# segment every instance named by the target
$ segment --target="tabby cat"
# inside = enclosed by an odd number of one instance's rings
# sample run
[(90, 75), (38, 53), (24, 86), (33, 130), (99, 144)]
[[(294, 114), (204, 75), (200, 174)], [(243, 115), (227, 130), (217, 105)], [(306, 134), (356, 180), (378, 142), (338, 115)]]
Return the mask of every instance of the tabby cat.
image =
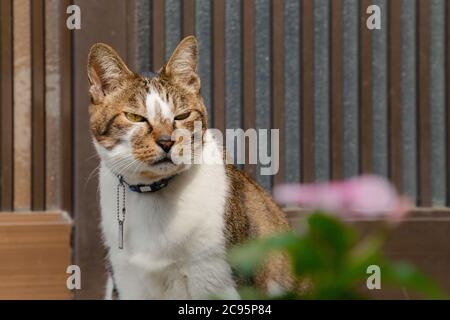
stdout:
[[(200, 92), (201, 84), (197, 69), (198, 47), (195, 37), (190, 36), (181, 41), (166, 64), (154, 76), (143, 76), (131, 71), (115, 51), (108, 45), (99, 43), (92, 46), (88, 59), (88, 74), (90, 85), (90, 127), (95, 147), (101, 160), (99, 176), (102, 232), (112, 271), (106, 289), (106, 298), (111, 298), (115, 287), (120, 299), (198, 299), (220, 295), (231, 298), (240, 298), (236, 289), (238, 284), (226, 257), (227, 249), (248, 239), (266, 236), (289, 228), (285, 215), (262, 188), (248, 176), (225, 162), (220, 146), (207, 131), (207, 112)], [(277, 255), (268, 260), (254, 279), (255, 286), (274, 293), (292, 286), (288, 262), (284, 256)], [(201, 124), (201, 151), (195, 149), (192, 154), (200, 152), (206, 157), (213, 157), (214, 164), (175, 163), (172, 158), (182, 150), (182, 139), (173, 139), (173, 131), (179, 128), (193, 133), (194, 121)]]

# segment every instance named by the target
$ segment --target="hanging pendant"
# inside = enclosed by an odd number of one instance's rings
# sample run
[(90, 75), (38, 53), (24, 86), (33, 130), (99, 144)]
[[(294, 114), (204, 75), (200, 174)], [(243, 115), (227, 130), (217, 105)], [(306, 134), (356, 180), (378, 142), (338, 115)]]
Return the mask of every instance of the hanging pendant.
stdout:
[[(124, 232), (123, 228), (125, 219), (126, 212), (125, 205), (126, 205), (125, 201), (125, 196), (126, 192), (125, 185), (121, 176), (119, 176), (119, 183), (117, 186), (117, 214), (118, 228), (119, 226), (118, 233), (118, 247), (119, 249), (123, 249), (124, 245)], [(120, 206), (120, 187), (122, 187), (122, 206)], [(120, 207), (122, 208), (121, 213), (120, 211)]]
[(123, 221), (119, 221), (119, 240), (118, 238), (119, 242), (118, 243), (119, 249), (123, 249)]

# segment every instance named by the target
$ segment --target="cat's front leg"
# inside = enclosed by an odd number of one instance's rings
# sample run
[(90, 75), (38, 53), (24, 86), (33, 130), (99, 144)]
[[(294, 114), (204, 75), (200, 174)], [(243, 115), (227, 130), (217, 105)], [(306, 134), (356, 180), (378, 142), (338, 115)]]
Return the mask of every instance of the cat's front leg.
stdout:
[(108, 274), (108, 278), (106, 283), (105, 292), (104, 300), (113, 300), (113, 295), (114, 285), (112, 277), (109, 275)]

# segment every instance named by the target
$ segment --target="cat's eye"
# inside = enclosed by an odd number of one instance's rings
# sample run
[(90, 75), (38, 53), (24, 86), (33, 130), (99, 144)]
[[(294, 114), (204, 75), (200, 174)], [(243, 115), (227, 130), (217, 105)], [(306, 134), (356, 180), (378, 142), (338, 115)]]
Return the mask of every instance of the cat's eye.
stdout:
[(125, 115), (128, 120), (132, 122), (143, 122), (147, 120), (144, 117), (137, 114), (125, 112)]
[(175, 116), (175, 118), (173, 119), (178, 120), (183, 120), (189, 117), (191, 113), (192, 112), (188, 112)]

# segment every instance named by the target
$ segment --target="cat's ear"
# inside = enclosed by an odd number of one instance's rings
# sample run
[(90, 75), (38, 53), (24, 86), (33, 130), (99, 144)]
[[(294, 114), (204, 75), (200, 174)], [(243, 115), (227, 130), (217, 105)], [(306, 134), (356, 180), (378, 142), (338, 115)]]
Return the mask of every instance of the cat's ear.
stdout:
[(129, 69), (121, 58), (114, 49), (107, 45), (102, 43), (96, 43), (91, 48), (88, 57), (88, 76), (91, 87), (90, 90), (91, 97), (94, 103), (100, 103), (104, 97), (115, 90), (121, 85), (122, 81), (132, 76), (134, 74)]
[(196, 38), (193, 36), (188, 36), (181, 41), (164, 67), (162, 68), (161, 73), (162, 77), (192, 93), (198, 94), (200, 90), (200, 79), (197, 72), (198, 46)]

